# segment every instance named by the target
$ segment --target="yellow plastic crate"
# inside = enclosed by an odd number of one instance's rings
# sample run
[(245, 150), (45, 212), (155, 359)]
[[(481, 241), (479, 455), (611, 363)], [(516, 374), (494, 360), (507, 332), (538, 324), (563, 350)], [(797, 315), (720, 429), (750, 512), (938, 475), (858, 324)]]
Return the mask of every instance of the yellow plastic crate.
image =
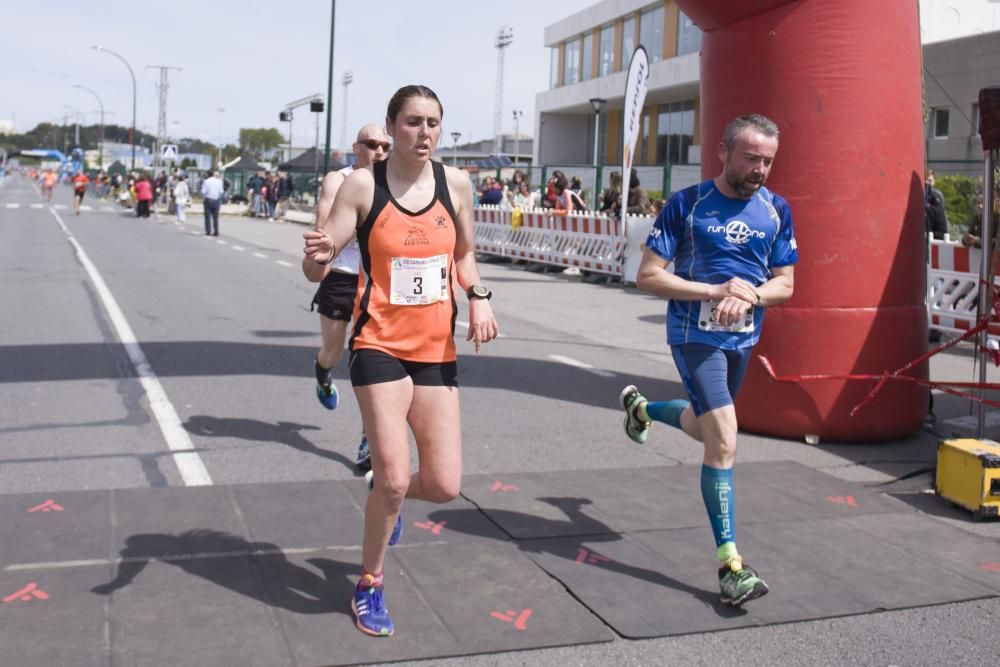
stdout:
[(971, 439), (955, 439), (939, 442), (935, 488), (938, 495), (973, 512), (976, 519), (997, 517), (1000, 512), (1000, 445), (994, 441)]

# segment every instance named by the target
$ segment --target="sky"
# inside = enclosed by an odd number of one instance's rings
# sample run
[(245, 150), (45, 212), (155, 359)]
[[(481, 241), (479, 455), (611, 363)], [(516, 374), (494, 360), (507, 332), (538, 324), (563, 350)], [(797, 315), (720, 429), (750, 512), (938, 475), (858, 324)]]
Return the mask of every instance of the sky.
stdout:
[[(217, 0), (175, 0), (169, 3), (83, 3), (65, 0), (3, 0), (4, 43), (0, 63), (0, 119), (14, 119), (18, 133), (29, 130), (42, 121), (63, 123), (63, 115), (82, 113), (88, 125), (99, 123), (98, 101), (74, 84), (92, 88), (104, 102), (107, 124), (131, 125), (132, 85), (126, 66), (114, 56), (89, 49), (99, 44), (122, 55), (133, 68), (137, 82), (137, 127), (154, 135), (157, 127), (159, 70), (146, 67), (164, 65), (183, 69), (169, 72), (167, 135), (234, 144), (240, 127), (277, 127), (287, 138), (288, 124), (279, 122), (278, 115), (287, 103), (317, 93), (326, 96), (330, 29), (330, 0), (287, 0), (280, 2)], [(502, 25), (513, 26), (514, 42), (505, 51), (503, 131), (514, 132), (513, 109), (524, 111), (518, 130), (524, 136), (532, 133), (535, 95), (549, 86), (550, 54), (543, 44), (544, 27), (595, 3), (591, 0), (504, 0), (499, 3), (428, 0), (418, 3), (401, 0), (342, 0), (337, 3), (331, 143), (339, 146), (343, 117), (343, 73), (351, 69), (354, 78), (347, 91), (347, 131), (349, 143), (363, 124), (383, 121), (388, 100), (399, 86), (418, 83), (430, 86), (438, 95), (444, 106), (442, 146), (452, 146), (450, 132), (462, 132), (460, 143), (492, 137), (497, 63), (495, 36)], [(298, 109), (293, 122), (294, 146), (312, 146), (315, 138), (315, 115), (305, 107)], [(320, 144), (325, 141), (325, 113), (320, 120)]]
[[(326, 94), (331, 0), (175, 0), (170, 3), (81, 3), (77, 0), (4, 0), (0, 17), (4, 38), (0, 61), (0, 120), (14, 119), (17, 131), (24, 132), (44, 121), (61, 123), (65, 114), (82, 113), (88, 124), (99, 123), (98, 102), (74, 83), (93, 89), (104, 102), (107, 124), (131, 124), (132, 84), (125, 66), (113, 56), (87, 48), (99, 44), (124, 56), (136, 73), (138, 93), (137, 127), (154, 135), (157, 127), (159, 71), (147, 66), (164, 65), (183, 68), (169, 73), (167, 135), (235, 144), (240, 127), (276, 127), (287, 137), (288, 125), (277, 120), (286, 103), (317, 93)], [(437, 91), (445, 109), (441, 146), (451, 146), (450, 132), (461, 131), (460, 144), (492, 137), (497, 53), (493, 45), (500, 26), (513, 26), (514, 43), (507, 49), (502, 119), (504, 132), (514, 132), (513, 109), (524, 111), (518, 130), (526, 136), (533, 132), (535, 95), (549, 86), (550, 53), (543, 43), (543, 28), (593, 4), (597, 0), (504, 0), (494, 3), (454, 0), (341, 0), (337, 5), (331, 143), (338, 147), (344, 117), (342, 75), (351, 69), (354, 79), (348, 90), (347, 129), (348, 143), (363, 124), (383, 121), (387, 100), (402, 84), (421, 83)], [(986, 29), (1000, 29), (999, 0), (920, 0), (923, 41), (936, 41)], [(315, 115), (301, 107), (293, 120), (295, 147), (311, 146), (315, 138)], [(320, 143), (325, 142), (325, 117), (321, 118)]]

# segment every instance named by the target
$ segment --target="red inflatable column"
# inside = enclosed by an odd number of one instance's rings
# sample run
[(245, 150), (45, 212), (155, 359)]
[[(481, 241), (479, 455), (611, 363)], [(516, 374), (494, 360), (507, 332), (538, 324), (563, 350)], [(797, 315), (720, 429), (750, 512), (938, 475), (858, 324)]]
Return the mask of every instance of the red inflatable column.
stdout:
[[(800, 259), (795, 270), (795, 297), (784, 306), (769, 309), (757, 353), (771, 360), (778, 375), (872, 373), (895, 370), (927, 352), (927, 327), (924, 299), (925, 281), (921, 58), (917, 2), (910, 0), (758, 0), (752, 3), (727, 0), (676, 0), (683, 11), (704, 31), (701, 56), (701, 110), (703, 177), (715, 177), (721, 169), (715, 150), (728, 120), (755, 111), (774, 119), (781, 129), (780, 146), (768, 186), (791, 202)], [(741, 428), (793, 438), (812, 433), (832, 440), (875, 441), (897, 438), (921, 428), (928, 406), (928, 390), (891, 382), (854, 418), (848, 413), (872, 389), (871, 383), (839, 381), (799, 383), (772, 382), (756, 358), (752, 362), (736, 405)], [(927, 378), (926, 363), (909, 374)]]

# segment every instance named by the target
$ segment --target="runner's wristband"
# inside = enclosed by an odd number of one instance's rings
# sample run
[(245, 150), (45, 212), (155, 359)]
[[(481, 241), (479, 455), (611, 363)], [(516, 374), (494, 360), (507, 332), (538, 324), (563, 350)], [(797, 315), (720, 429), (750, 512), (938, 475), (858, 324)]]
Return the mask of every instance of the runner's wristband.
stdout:
[(327, 265), (331, 263), (336, 255), (335, 246), (332, 251), (329, 259), (325, 261), (320, 261), (314, 258), (314, 262), (320, 265)]

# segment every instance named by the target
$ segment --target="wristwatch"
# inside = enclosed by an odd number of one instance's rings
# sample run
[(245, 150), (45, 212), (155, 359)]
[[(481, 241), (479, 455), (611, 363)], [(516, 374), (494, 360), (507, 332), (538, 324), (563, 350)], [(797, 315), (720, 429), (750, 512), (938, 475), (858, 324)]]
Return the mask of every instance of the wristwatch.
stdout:
[(471, 299), (476, 298), (489, 300), (492, 296), (492, 291), (484, 285), (480, 283), (477, 283), (469, 288), (466, 293), (468, 298)]

